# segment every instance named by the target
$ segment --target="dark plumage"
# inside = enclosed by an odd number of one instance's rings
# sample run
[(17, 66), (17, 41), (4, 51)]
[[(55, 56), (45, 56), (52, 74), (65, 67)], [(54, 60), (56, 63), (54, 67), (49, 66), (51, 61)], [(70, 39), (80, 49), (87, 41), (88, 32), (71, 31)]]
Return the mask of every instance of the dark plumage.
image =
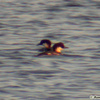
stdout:
[(61, 51), (63, 48), (67, 48), (69, 47), (65, 47), (63, 43), (61, 42), (54, 44), (51, 51), (47, 51), (39, 54), (36, 56), (49, 55), (61, 55)]
[(54, 44), (52, 48), (53, 48), (53, 51), (56, 51), (57, 47), (65, 48), (63, 47), (65, 47), (63, 43), (61, 42)]
[(42, 49), (40, 50), (42, 51), (50, 51), (51, 49), (51, 44), (52, 44), (50, 40), (46, 39), (43, 39), (43, 41), (42, 39), (38, 45), (42, 45), (46, 48)]

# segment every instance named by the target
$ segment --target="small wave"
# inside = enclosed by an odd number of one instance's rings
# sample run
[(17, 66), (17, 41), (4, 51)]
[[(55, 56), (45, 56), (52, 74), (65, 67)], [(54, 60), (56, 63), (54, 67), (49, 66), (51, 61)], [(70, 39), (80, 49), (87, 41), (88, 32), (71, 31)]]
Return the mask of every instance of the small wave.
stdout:
[(50, 74), (59, 73), (61, 71), (53, 70), (36, 70), (32, 71), (22, 71), (17, 73), (21, 75), (34, 74)]
[(100, 71), (100, 68), (88, 68), (87, 70), (92, 71), (90, 70)]
[(64, 6), (68, 7), (85, 7), (83, 5), (76, 3), (69, 3)]
[[(6, 94), (10, 93), (6, 91), (7, 90), (0, 89), (0, 93), (8, 93)], [(2, 100), (3, 100), (3, 99), (2, 98)]]
[(49, 6), (46, 10), (50, 12), (55, 12), (64, 11), (59, 7), (61, 6), (56, 5), (58, 6)]
[(79, 55), (75, 55), (67, 54), (63, 54), (63, 56), (68, 57), (80, 58), (81, 57), (87, 57), (85, 56)]
[(32, 23), (30, 24), (38, 25), (43, 27), (44, 26), (48, 26), (48, 24), (46, 22), (38, 20), (33, 20), (26, 22), (28, 23)]

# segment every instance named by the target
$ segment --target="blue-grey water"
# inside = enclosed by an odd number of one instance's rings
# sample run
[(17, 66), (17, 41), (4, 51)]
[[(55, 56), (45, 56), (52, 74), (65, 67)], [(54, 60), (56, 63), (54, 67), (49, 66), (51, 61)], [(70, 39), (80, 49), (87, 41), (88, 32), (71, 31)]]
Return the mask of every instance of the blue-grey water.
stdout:
[[(98, 0), (0, 0), (0, 100), (90, 100), (90, 96), (93, 95), (100, 96), (100, 1)], [(58, 56), (54, 56), (34, 57), (39, 53), (38, 49), (42, 48), (36, 45), (43, 39), (50, 39), (54, 43), (58, 42), (62, 42), (69, 48), (62, 51), (64, 55)]]

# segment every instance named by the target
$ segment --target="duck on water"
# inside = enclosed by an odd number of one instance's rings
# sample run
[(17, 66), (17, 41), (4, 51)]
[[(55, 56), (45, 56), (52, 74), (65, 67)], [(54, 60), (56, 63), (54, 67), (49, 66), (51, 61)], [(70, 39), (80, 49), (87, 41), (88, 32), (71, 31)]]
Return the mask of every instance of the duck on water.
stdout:
[(45, 40), (41, 40), (41, 42), (37, 45), (44, 45), (45, 47), (45, 51), (41, 53), (40, 52), (37, 56), (50, 55), (62, 55), (61, 51), (65, 48), (69, 48), (67, 47), (65, 47), (65, 46), (62, 42), (56, 43), (52, 46), (54, 47), (51, 47), (51, 41), (46, 39)]

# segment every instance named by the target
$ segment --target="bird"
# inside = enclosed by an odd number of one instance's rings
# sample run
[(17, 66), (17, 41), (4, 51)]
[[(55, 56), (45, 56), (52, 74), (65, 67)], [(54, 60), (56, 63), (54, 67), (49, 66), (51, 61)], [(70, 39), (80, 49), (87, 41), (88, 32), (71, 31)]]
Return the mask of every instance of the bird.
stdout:
[(52, 44), (50, 40), (48, 39), (45, 39), (41, 40), (39, 44), (36, 45), (43, 45), (45, 47), (41, 49), (38, 51), (51, 51), (52, 47), (51, 49), (51, 44)]
[(65, 48), (69, 48), (68, 47), (64, 47), (66, 46), (61, 42), (57, 42), (59, 43), (55, 43), (53, 46), (51, 51), (46, 51), (38, 54), (37, 56), (48, 55), (62, 55), (61, 51)]

